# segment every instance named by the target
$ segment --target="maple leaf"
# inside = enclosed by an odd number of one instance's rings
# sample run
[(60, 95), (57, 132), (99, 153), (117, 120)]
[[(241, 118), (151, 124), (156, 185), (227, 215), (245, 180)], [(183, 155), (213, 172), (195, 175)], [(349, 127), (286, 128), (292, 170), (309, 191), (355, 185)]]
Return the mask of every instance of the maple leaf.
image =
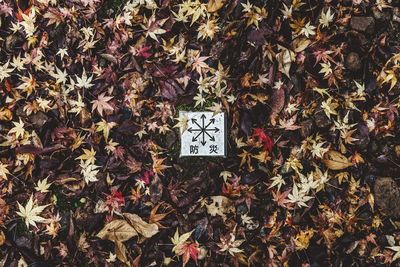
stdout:
[(263, 143), (263, 146), (264, 150), (271, 152), (274, 144), (271, 138), (266, 134), (264, 129), (260, 128), (254, 128), (253, 131), (253, 137), (259, 138), (258, 139), (258, 141)]
[(315, 142), (312, 146), (311, 152), (313, 157), (315, 157), (322, 158), (325, 153), (329, 150), (329, 147), (321, 147), (326, 143), (324, 142), (317, 143)]
[(19, 211), (17, 212), (16, 213), (25, 220), (25, 223), (28, 228), (30, 224), (35, 227), (37, 227), (36, 224), (38, 221), (39, 223), (45, 221), (44, 217), (39, 216), (42, 211), (47, 207), (50, 205), (38, 206), (33, 200), (33, 195), (31, 195), (30, 198), (25, 207), (23, 207), (18, 201), (17, 204), (19, 208)]
[(117, 123), (113, 122), (107, 122), (107, 121), (103, 119), (99, 122), (95, 124), (97, 125), (96, 132), (103, 132), (103, 134), (106, 142), (107, 140), (108, 142), (109, 133), (111, 129), (117, 125)]
[(0, 82), (1, 82), (6, 78), (10, 77), (10, 74), (13, 70), (13, 68), (9, 68), (9, 61), (7, 61), (4, 65), (0, 65)]
[(114, 97), (110, 96), (105, 96), (105, 93), (103, 93), (98, 96), (97, 100), (94, 100), (90, 103), (93, 103), (92, 110), (93, 111), (96, 109), (100, 116), (103, 116), (103, 111), (113, 111), (114, 109), (111, 105), (107, 103), (109, 101)]
[(169, 214), (174, 211), (172, 208), (168, 210), (164, 213), (157, 213), (158, 210), (162, 203), (158, 203), (157, 205), (152, 208), (149, 218), (149, 223), (155, 223), (160, 228), (166, 228), (159, 222), (163, 219)]
[(300, 231), (299, 235), (298, 233), (297, 235), (294, 241), (295, 241), (296, 248), (300, 250), (307, 249), (309, 245), (310, 241), (310, 240), (313, 236), (315, 232), (313, 229), (311, 229), (304, 231)]
[(171, 166), (164, 165), (163, 162), (164, 162), (166, 158), (158, 158), (152, 155), (153, 163), (153, 172), (158, 174), (163, 175), (163, 171), (168, 168)]
[(309, 22), (301, 29), (300, 33), (305, 35), (307, 38), (311, 35), (315, 35), (315, 31), (313, 31), (317, 28), (314, 26), (310, 25), (310, 22)]
[(110, 195), (107, 194), (106, 196), (106, 200), (105, 202), (107, 206), (111, 212), (112, 213), (115, 211), (120, 211), (121, 207), (125, 205), (125, 199), (121, 192), (114, 189), (112, 190)]
[(68, 100), (69, 104), (73, 107), (67, 112), (74, 113), (77, 115), (81, 113), (82, 111), (86, 106), (86, 104), (82, 101), (82, 97), (78, 91), (78, 99), (76, 100)]
[(240, 253), (245, 252), (241, 249), (239, 249), (239, 246), (245, 241), (244, 239), (240, 240), (236, 240), (236, 237), (233, 232), (228, 235), (228, 237), (222, 236), (220, 237), (221, 243), (216, 244), (220, 247), (220, 252), (224, 252), (227, 251), (230, 255), (235, 256), (236, 253)]
[(209, 67), (205, 61), (206, 60), (210, 57), (208, 56), (200, 56), (200, 52), (198, 52), (194, 57), (192, 60), (191, 65), (192, 63), (192, 70), (196, 70), (197, 73), (202, 74), (202, 70), (204, 69), (208, 69)]
[(394, 70), (385, 70), (385, 72), (384, 79), (382, 83), (386, 83), (390, 82), (390, 87), (389, 91), (390, 90), (397, 84), (397, 78), (395, 73)]
[(117, 255), (112, 253), (113, 252), (109, 252), (109, 255), (107, 259), (105, 260), (109, 263), (114, 262), (116, 262), (117, 258)]
[(198, 34), (197, 39), (203, 40), (207, 38), (213, 39), (216, 32), (217, 33), (219, 30), (219, 28), (217, 24), (217, 20), (212, 20), (208, 19), (206, 23), (201, 24), (198, 29)]
[(56, 238), (61, 227), (60, 223), (59, 223), (61, 219), (60, 215), (58, 213), (54, 216), (53, 214), (49, 219), (45, 220), (47, 221), (46, 230), (46, 234), (50, 235), (54, 240), (55, 236)]
[(179, 128), (181, 133), (182, 134), (188, 127), (188, 123), (189, 119), (187, 115), (182, 115), (175, 119), (175, 120), (179, 121), (172, 127), (175, 128)]
[(78, 77), (76, 74), (76, 77), (77, 81), (76, 86), (80, 88), (85, 88), (87, 89), (93, 86), (93, 84), (91, 82), (93, 78), (93, 75), (89, 77), (87, 75), (85, 69), (83, 69), (82, 77)]
[(277, 186), (277, 191), (280, 191), (281, 186), (285, 184), (286, 184), (286, 183), (282, 177), (282, 175), (278, 174), (274, 177), (273, 177), (270, 179), (272, 182), (268, 188), (269, 188), (269, 189), (274, 187)]
[(337, 115), (337, 113), (336, 109), (339, 105), (335, 102), (332, 102), (333, 99), (331, 97), (321, 103), (321, 108), (325, 110), (324, 111), (327, 117), (330, 119), (330, 115)]
[(153, 39), (158, 42), (157, 36), (155, 35), (160, 35), (165, 33), (166, 31), (159, 26), (161, 26), (165, 23), (167, 19), (158, 20), (158, 22), (153, 14), (148, 20), (145, 16), (144, 18), (144, 22), (147, 22), (147, 26), (143, 26), (141, 27), (148, 31), (147, 32), (146, 37), (149, 36)]
[(289, 202), (297, 204), (297, 205), (299, 208), (303, 207), (307, 207), (309, 206), (305, 203), (314, 197), (308, 196), (306, 195), (304, 191), (299, 191), (296, 183), (293, 184), (292, 193), (288, 195)]
[(190, 237), (194, 230), (193, 230), (182, 235), (179, 235), (178, 228), (177, 228), (173, 238), (171, 238), (171, 240), (174, 245), (173, 249), (172, 250), (176, 255), (180, 256), (182, 255), (183, 262), (183, 266), (185, 266), (191, 257), (197, 264), (198, 253), (199, 255), (199, 250), (198, 243), (196, 242), (189, 242), (187, 241)]
[(334, 15), (335, 14), (331, 14), (331, 10), (329, 7), (328, 10), (325, 12), (327, 13), (321, 12), (321, 16), (320, 17), (319, 22), (322, 26), (322, 28), (330, 26), (329, 25), (329, 23), (333, 21)]
[(52, 183), (47, 183), (47, 178), (48, 180), (47, 176), (45, 179), (41, 180), (40, 179), (37, 183), (37, 186), (35, 188), (38, 192), (45, 193), (50, 191), (48, 190), (50, 187)]
[(328, 75), (333, 73), (333, 71), (331, 67), (331, 63), (329, 62), (325, 63), (320, 63), (321, 67), (322, 67), (320, 71), (318, 72), (324, 74), (324, 78), (328, 76)]
[(293, 7), (291, 4), (289, 9), (288, 7), (287, 7), (285, 3), (283, 3), (283, 5), (284, 9), (280, 9), (281, 13), (282, 11), (283, 17), (283, 18), (287, 19), (288, 18), (292, 18)]
[(96, 151), (95, 151), (92, 146), (90, 150), (88, 149), (83, 148), (83, 151), (85, 153), (75, 159), (77, 160), (82, 160), (88, 163), (89, 164), (94, 164), (96, 159), (95, 160)]
[(7, 175), (10, 174), (9, 170), (7, 168), (8, 165), (1, 162), (0, 163), (0, 178), (6, 180), (7, 180)]
[(89, 163), (91, 162), (85, 162), (81, 160), (80, 165), (81, 169), (81, 173), (83, 176), (86, 183), (87, 184), (89, 184), (89, 182), (95, 182), (99, 180), (96, 177), (99, 171), (98, 168), (101, 167), (96, 165)]
[(291, 190), (290, 189), (281, 193), (279, 190), (276, 192), (272, 191), (273, 200), (275, 201), (277, 205), (284, 208), (288, 208), (288, 204), (293, 206), (287, 198)]
[(12, 134), (15, 133), (16, 138), (23, 137), (25, 132), (24, 125), (24, 124), (20, 118), (19, 121), (20, 122), (13, 122), (14, 126), (8, 133), (8, 134)]
[(60, 48), (56, 54), (57, 55), (59, 55), (62, 60), (64, 57), (65, 56), (69, 56), (67, 49), (68, 48)]
[(43, 17), (49, 20), (47, 24), (47, 26), (54, 24), (55, 24), (57, 28), (57, 26), (64, 21), (64, 17), (62, 13), (57, 10), (58, 9), (52, 8), (50, 7), (47, 12), (43, 15)]
[(55, 79), (56, 79), (56, 83), (58, 83), (65, 84), (67, 81), (68, 74), (67, 73), (65, 70), (63, 71), (56, 66), (56, 72), (58, 73), (53, 73), (49, 74)]

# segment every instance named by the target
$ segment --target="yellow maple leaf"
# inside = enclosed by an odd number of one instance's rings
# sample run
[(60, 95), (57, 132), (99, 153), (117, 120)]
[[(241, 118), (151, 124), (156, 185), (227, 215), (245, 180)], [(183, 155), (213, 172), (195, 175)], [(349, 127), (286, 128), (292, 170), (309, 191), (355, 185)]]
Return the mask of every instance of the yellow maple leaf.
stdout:
[(101, 120), (101, 121), (95, 124), (97, 125), (96, 129), (96, 132), (103, 132), (103, 135), (105, 139), (105, 141), (108, 141), (109, 133), (111, 129), (117, 125), (117, 123), (113, 122), (107, 122), (106, 120), (102, 119)]
[(29, 200), (25, 206), (24, 208), (18, 201), (17, 204), (19, 208), (19, 211), (17, 212), (16, 213), (23, 218), (27, 227), (30, 225), (37, 227), (36, 224), (38, 222), (42, 222), (46, 220), (43, 217), (39, 216), (42, 211), (49, 205), (39, 206), (33, 201), (33, 195), (31, 195)]
[(0, 178), (6, 180), (7, 180), (7, 174), (10, 174), (9, 170), (7, 168), (8, 165), (1, 162), (0, 163)]
[(25, 132), (24, 125), (24, 124), (20, 118), (19, 121), (20, 122), (13, 122), (14, 126), (8, 133), (9, 134), (15, 134), (16, 138), (23, 137)]
[(95, 152), (92, 146), (91, 149), (83, 149), (84, 154), (83, 154), (75, 159), (77, 160), (81, 160), (85, 161), (86, 164), (93, 164), (95, 163), (95, 159), (96, 151)]

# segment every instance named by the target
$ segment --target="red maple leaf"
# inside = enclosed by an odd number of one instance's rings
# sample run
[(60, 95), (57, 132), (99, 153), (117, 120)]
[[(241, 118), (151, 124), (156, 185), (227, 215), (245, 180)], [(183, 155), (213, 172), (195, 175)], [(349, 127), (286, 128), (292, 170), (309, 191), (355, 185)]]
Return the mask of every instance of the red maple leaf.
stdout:
[(188, 242), (186, 243), (185, 243), (182, 249), (184, 252), (182, 258), (183, 262), (183, 266), (187, 265), (186, 264), (189, 260), (191, 258), (197, 263), (198, 256), (199, 252), (199, 246), (197, 242), (190, 243)]
[(150, 182), (150, 178), (155, 174), (151, 171), (145, 171), (144, 175), (139, 179), (141, 180), (146, 184), (144, 185), (148, 185)]
[(110, 211), (119, 210), (121, 206), (124, 206), (125, 204), (125, 200), (121, 192), (116, 190), (112, 190), (110, 195), (107, 195), (106, 200), (106, 204), (108, 207)]
[(148, 52), (152, 47), (150, 46), (146, 46), (142, 45), (136, 52), (138, 56), (140, 56), (146, 59), (149, 58), (152, 54), (149, 52)]
[(253, 131), (253, 137), (255, 137), (257, 138), (259, 142), (263, 143), (263, 148), (268, 151), (271, 152), (274, 144), (273, 140), (266, 134), (264, 129), (262, 128), (254, 128)]

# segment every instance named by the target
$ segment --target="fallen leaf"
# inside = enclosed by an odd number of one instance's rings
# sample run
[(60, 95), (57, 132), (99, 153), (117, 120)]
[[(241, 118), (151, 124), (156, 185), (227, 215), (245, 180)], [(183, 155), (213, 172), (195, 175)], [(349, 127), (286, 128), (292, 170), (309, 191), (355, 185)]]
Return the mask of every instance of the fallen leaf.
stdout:
[(127, 213), (123, 213), (124, 216), (130, 224), (138, 233), (142, 235), (146, 238), (150, 238), (159, 232), (158, 227), (157, 225), (153, 223), (148, 224), (150, 223), (145, 222), (142, 218), (135, 214)]
[(5, 242), (6, 239), (4, 234), (3, 231), (0, 230), (0, 246), (2, 246)]
[(117, 219), (112, 221), (106, 225), (105, 226), (97, 235), (97, 237), (115, 242), (121, 242), (126, 241), (133, 237), (138, 235), (138, 234), (134, 227), (124, 220)]
[(211, 13), (216, 12), (224, 6), (225, 0), (210, 0), (208, 3), (207, 7), (207, 11)]
[(328, 168), (332, 170), (340, 170), (344, 169), (353, 165), (345, 156), (338, 152), (333, 150), (330, 150), (324, 154), (324, 157), (322, 161), (326, 166)]

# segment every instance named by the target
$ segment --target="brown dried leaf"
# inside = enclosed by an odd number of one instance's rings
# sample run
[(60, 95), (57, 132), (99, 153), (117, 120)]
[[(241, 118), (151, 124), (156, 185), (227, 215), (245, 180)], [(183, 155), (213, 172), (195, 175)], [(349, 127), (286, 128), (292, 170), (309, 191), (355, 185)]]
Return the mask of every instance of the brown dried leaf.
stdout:
[(131, 265), (127, 257), (127, 251), (126, 247), (123, 243), (118, 241), (119, 242), (115, 242), (115, 253), (118, 259), (119, 260), (128, 266), (132, 266)]
[(4, 234), (3, 231), (0, 230), (0, 246), (2, 246), (5, 242), (6, 239)]
[(324, 154), (324, 157), (322, 161), (326, 166), (328, 168), (332, 170), (340, 170), (344, 169), (353, 165), (345, 156), (338, 152), (333, 150), (330, 150)]
[(146, 222), (140, 217), (136, 214), (127, 213), (123, 213), (123, 214), (132, 227), (133, 226), (135, 230), (146, 238), (151, 238), (151, 237), (159, 232), (157, 224), (151, 223), (150, 224)]
[(122, 242), (128, 240), (133, 237), (138, 235), (138, 234), (134, 227), (124, 220), (121, 220), (117, 219), (119, 220), (114, 220), (109, 223), (106, 225), (104, 227), (97, 235), (97, 237), (115, 242)]
[(208, 3), (207, 7), (207, 11), (211, 13), (216, 12), (224, 6), (225, 0), (210, 0)]

